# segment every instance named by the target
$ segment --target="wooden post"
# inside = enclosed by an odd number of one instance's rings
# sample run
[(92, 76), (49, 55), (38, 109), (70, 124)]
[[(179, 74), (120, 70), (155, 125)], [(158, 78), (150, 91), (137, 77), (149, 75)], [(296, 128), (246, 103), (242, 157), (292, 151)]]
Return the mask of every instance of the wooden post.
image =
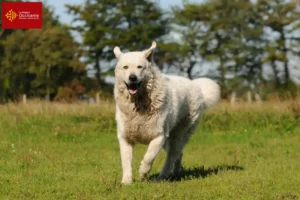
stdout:
[(100, 92), (96, 93), (96, 103), (99, 104), (100, 102), (100, 93), (98, 93)]
[(27, 98), (26, 94), (23, 94), (22, 96), (22, 100), (23, 104), (27, 104)]
[(258, 103), (261, 103), (261, 99), (258, 93), (255, 93), (255, 98)]
[(252, 103), (252, 100), (251, 93), (252, 92), (248, 91), (247, 94), (248, 103)]
[(49, 87), (50, 79), (50, 72), (51, 66), (49, 63), (46, 74), (47, 79), (46, 90), (46, 101), (49, 102), (50, 102), (50, 85)]
[(231, 98), (230, 101), (231, 105), (234, 105), (236, 100), (236, 92), (232, 92)]

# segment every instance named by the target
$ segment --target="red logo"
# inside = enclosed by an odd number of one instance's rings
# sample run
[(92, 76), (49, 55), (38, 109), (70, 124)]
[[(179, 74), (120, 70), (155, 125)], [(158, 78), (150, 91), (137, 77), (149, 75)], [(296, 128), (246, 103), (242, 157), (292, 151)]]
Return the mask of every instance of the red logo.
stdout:
[(41, 29), (42, 27), (42, 2), (2, 2), (2, 28), (5, 29)]

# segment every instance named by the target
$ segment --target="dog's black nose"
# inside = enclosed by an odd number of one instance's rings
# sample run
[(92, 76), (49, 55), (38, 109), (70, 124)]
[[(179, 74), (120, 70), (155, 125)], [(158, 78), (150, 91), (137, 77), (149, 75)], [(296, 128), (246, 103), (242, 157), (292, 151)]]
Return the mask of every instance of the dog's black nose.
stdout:
[(129, 79), (132, 83), (133, 82), (137, 81), (137, 76), (133, 74), (132, 73), (129, 77)]

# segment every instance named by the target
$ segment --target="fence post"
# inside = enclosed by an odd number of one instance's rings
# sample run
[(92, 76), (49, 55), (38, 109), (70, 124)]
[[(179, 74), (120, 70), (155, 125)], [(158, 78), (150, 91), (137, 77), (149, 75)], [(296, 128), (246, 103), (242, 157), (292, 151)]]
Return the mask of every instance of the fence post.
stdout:
[(96, 93), (96, 103), (99, 104), (100, 102), (100, 93), (98, 93), (100, 92)]
[(247, 95), (248, 103), (252, 103), (252, 98), (250, 90), (249, 92), (248, 90)]
[(23, 104), (27, 104), (27, 98), (26, 94), (23, 94), (22, 96), (22, 100)]
[(236, 92), (232, 92), (231, 98), (230, 101), (231, 105), (234, 105), (236, 100)]
[(261, 103), (261, 99), (258, 93), (255, 93), (255, 98), (258, 103)]

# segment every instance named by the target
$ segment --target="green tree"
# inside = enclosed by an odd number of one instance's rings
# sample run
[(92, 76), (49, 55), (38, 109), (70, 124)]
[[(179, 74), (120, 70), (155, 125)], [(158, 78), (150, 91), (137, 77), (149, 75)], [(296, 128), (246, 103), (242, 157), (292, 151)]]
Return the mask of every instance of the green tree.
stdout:
[(70, 82), (74, 79), (80, 79), (85, 74), (84, 66), (79, 60), (79, 56), (77, 47), (78, 45), (73, 39), (68, 30), (61, 25), (57, 18), (53, 17), (53, 11), (48, 9), (47, 7), (43, 7), (43, 29), (39, 30), (17, 30), (8, 35), (1, 43), (4, 51), (1, 61), (1, 79), (5, 81), (9, 97), (13, 99), (17, 98), (22, 94), (27, 94), (30, 98), (31, 96), (40, 97), (45, 97), (49, 100), (51, 95), (52, 99), (56, 94), (59, 87), (62, 87)]
[[(290, 70), (288, 54), (299, 55), (299, 44), (300, 39), (299, 34), (295, 34), (297, 30), (299, 33), (300, 23), (300, 15), (299, 6), (297, 7), (296, 1), (274, 0), (259, 0), (257, 3), (257, 17), (260, 21), (260, 23), (271, 30), (272, 34), (267, 36), (273, 40), (268, 40), (268, 46), (266, 47), (266, 51), (268, 54), (265, 60), (270, 63), (274, 73), (275, 82), (277, 87), (282, 85), (286, 87), (290, 81)], [(282, 62), (284, 67), (283, 76), (280, 76), (281, 72), (275, 62)]]
[(130, 50), (142, 49), (151, 44), (152, 40), (158, 41), (166, 32), (166, 25), (167, 19), (164, 18), (162, 10), (158, 6), (157, 4), (151, 1), (143, 0), (87, 0), (83, 6), (77, 5), (67, 5), (68, 10), (74, 17), (74, 22), (72, 29), (80, 33), (83, 40), (83, 48), (86, 52), (85, 56), (88, 63), (93, 65), (97, 72), (96, 77), (100, 86), (103, 84), (104, 72), (113, 73), (113, 66), (109, 63), (114, 59), (113, 48), (118, 45), (122, 49), (126, 48)]
[(32, 59), (33, 55), (31, 49), (34, 47), (36, 39), (33, 34), (29, 39), (25, 31), (19, 30), (15, 31), (7, 37), (5, 41), (3, 41), (4, 53), (2, 61), (2, 66), (3, 76), (8, 84), (7, 86), (8, 92), (11, 98), (16, 99), (19, 95), (24, 94), (28, 94), (30, 90), (30, 83), (34, 78), (34, 74), (31, 74), (27, 69), (32, 63)]
[[(0, 103), (7, 101), (7, 95), (8, 91), (9, 83), (8, 77), (4, 75), (7, 73), (3, 65), (0, 60)], [(9, 29), (7, 30), (0, 28), (0, 59), (1, 61), (4, 56), (4, 49), (3, 42), (6, 40), (7, 36), (11, 34), (12, 32), (13, 31)]]
[(218, 61), (218, 68), (217, 75), (219, 78), (219, 82), (222, 88), (223, 97), (227, 96), (229, 91), (235, 86), (242, 85), (246, 77), (248, 89), (252, 85), (256, 83), (255, 80), (261, 78), (261, 57), (263, 47), (261, 37), (262, 33), (262, 29), (253, 17), (254, 13), (253, 4), (248, 0), (237, 1), (221, 0), (213, 0), (202, 4), (192, 4), (188, 3), (184, 5), (183, 9), (175, 8), (174, 11), (178, 24), (182, 27), (183, 43), (190, 45), (190, 58), (195, 59), (193, 56), (200, 55), (204, 59), (208, 61)]
[(78, 57), (76, 48), (77, 44), (75, 43), (73, 39), (67, 31), (58, 27), (53, 27), (44, 30), (42, 34), (38, 37), (37, 42), (37, 46), (33, 50), (35, 64), (31, 68), (37, 75), (35, 79), (32, 83), (32, 88), (40, 88), (38, 96), (44, 96), (45, 94), (47, 100), (50, 100), (50, 95), (54, 96), (56, 94), (58, 87), (68, 83), (82, 74), (83, 76), (84, 70), (83, 65), (78, 61)]
[(198, 38), (201, 27), (201, 23), (192, 16), (188, 9), (191, 7), (198, 5), (190, 4), (185, 4), (184, 9), (178, 6), (174, 6), (171, 11), (173, 16), (171, 22), (172, 23), (171, 28), (172, 32), (169, 34), (167, 38), (172, 38), (171, 34), (175, 34), (177, 37), (177, 39), (171, 39), (171, 41), (164, 42), (164, 44), (161, 44), (161, 48), (164, 54), (163, 55), (165, 58), (161, 61), (165, 62), (166, 67), (174, 71), (180, 72), (186, 74), (188, 78), (192, 79), (196, 76), (194, 75), (193, 70), (197, 64), (203, 60), (203, 57), (200, 53), (201, 40)]
[[(9, 84), (9, 80), (8, 79), (5, 75), (5, 71), (4, 67), (0, 61), (0, 103), (7, 101), (7, 96)], [(5, 41), (7, 36), (11, 34), (12, 33), (12, 29), (2, 29), (2, 23), (0, 23), (1, 24), (0, 29), (0, 60), (2, 59), (4, 55), (4, 52), (3, 41)], [(2, 17), (2, 9), (0, 9), (0, 14)], [(0, 0), (0, 5), (2, 4), (3, 0)]]

